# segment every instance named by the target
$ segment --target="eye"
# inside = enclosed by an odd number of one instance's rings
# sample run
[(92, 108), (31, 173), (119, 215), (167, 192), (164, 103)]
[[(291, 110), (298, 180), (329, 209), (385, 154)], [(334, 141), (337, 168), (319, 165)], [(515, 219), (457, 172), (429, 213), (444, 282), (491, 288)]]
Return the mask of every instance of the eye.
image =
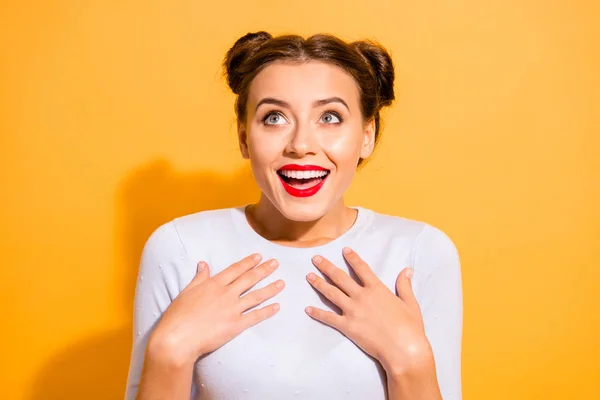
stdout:
[(337, 113), (331, 112), (327, 112), (322, 115), (321, 120), (323, 122), (327, 124), (337, 124), (342, 122), (341, 118)]
[(263, 122), (267, 125), (277, 125), (284, 124), (285, 120), (281, 114), (277, 112), (272, 112), (268, 114), (263, 118)]

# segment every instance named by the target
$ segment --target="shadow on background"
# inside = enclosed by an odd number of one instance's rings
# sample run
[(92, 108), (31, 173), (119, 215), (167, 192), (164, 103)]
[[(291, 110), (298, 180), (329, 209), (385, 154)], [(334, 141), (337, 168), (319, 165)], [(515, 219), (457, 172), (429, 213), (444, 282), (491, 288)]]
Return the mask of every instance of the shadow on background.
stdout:
[(143, 246), (154, 229), (176, 217), (204, 210), (237, 206), (257, 201), (260, 193), (254, 182), (248, 165), (233, 176), (224, 176), (209, 172), (182, 174), (174, 171), (166, 161), (160, 160), (141, 167), (123, 181), (116, 196), (115, 236), (116, 244), (115, 268), (125, 268), (126, 273), (116, 273), (120, 277), (124, 277), (122, 289), (119, 293), (108, 293), (107, 296), (116, 296), (121, 299), (122, 310), (128, 317), (127, 324), (119, 329), (105, 332), (83, 339), (55, 356), (38, 374), (32, 391), (31, 400), (77, 400), (81, 399), (92, 400), (123, 399), (124, 395), (132, 342), (132, 326), (133, 300), (139, 262)]

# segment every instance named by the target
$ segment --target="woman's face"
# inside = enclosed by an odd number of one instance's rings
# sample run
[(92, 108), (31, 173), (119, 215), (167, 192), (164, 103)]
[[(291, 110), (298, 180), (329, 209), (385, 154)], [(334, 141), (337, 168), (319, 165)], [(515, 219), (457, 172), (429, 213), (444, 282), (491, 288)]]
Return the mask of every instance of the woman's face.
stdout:
[(238, 131), (241, 151), (243, 156), (250, 159), (253, 174), (264, 196), (288, 219), (298, 221), (313, 221), (321, 217), (339, 202), (352, 181), (359, 159), (370, 157), (374, 143), (374, 122), (365, 123), (360, 110), (359, 88), (353, 77), (342, 68), (326, 63), (313, 61), (297, 64), (277, 61), (264, 68), (253, 80), (249, 89), (246, 120), (238, 125)]

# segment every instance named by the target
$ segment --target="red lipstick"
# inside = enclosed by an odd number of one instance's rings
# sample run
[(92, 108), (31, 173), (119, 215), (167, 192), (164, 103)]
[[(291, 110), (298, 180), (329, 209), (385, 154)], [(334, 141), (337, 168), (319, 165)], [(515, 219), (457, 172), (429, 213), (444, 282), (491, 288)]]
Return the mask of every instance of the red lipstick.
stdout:
[(293, 170), (300, 171), (313, 170), (322, 171), (326, 171), (328, 170), (324, 168), (316, 165), (302, 165), (292, 164), (288, 164), (286, 165), (285, 165), (278, 170), (283, 171), (295, 171)]
[[(294, 187), (288, 183), (286, 181), (282, 175), (278, 173), (278, 175), (283, 186), (287, 193), (295, 197), (309, 197), (315, 194), (320, 190), (329, 174), (326, 175), (321, 178), (312, 178), (319, 181), (319, 182), (313, 186), (306, 188), (301, 189)], [(280, 168), (279, 171), (328, 171), (327, 169), (316, 165), (307, 165), (287, 164)]]

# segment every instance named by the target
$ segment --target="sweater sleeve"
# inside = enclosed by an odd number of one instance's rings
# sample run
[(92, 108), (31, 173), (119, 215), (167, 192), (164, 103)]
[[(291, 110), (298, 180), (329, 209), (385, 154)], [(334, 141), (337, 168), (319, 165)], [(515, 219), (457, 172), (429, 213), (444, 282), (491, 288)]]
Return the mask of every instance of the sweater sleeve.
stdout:
[[(173, 222), (169, 222), (157, 228), (146, 241), (142, 252), (137, 279), (134, 300), (133, 331), (133, 341), (127, 382), (125, 394), (125, 400), (134, 400), (136, 396), (144, 362), (144, 357), (148, 341), (161, 316), (182, 289), (182, 275), (189, 259)], [(190, 388), (192, 393), (194, 388)]]
[(461, 270), (458, 252), (452, 240), (441, 230), (430, 225), (426, 225), (416, 241), (413, 264), (424, 280), (420, 285), (417, 299), (421, 309), (425, 327), (425, 332), (433, 351), (438, 382), (444, 400), (462, 400), (461, 369), (461, 358), (463, 311), (463, 302)]

